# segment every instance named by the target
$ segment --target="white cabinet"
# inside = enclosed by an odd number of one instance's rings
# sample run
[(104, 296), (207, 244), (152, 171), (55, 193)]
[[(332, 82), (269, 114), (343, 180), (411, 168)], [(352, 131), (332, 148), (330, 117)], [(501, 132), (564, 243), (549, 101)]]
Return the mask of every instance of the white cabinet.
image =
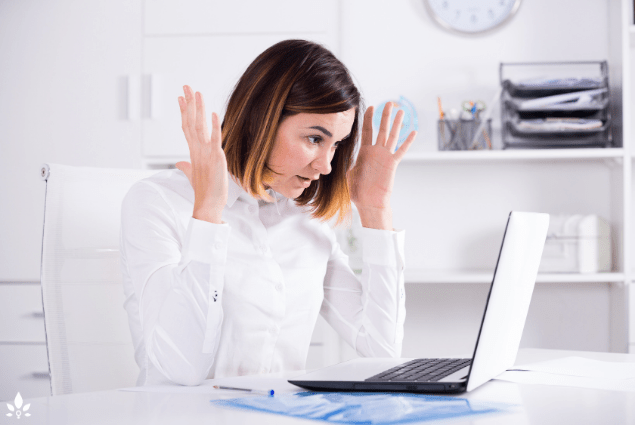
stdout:
[(0, 366), (0, 384), (0, 401), (15, 399), (16, 392), (20, 392), (22, 396), (30, 398), (50, 395), (50, 383), (44, 329), (44, 325), (41, 290), (39, 284), (0, 284)]
[[(282, 34), (221, 34), (206, 36), (186, 36), (146, 37), (144, 41), (143, 70), (150, 82), (151, 115), (143, 120), (143, 153), (145, 161), (169, 164), (171, 159), (189, 159), (189, 151), (181, 126), (181, 118), (177, 98), (183, 95), (183, 87), (185, 83), (203, 94), (210, 128), (211, 128), (211, 112), (217, 112), (222, 119), (226, 104), (231, 91), (246, 68), (260, 53), (270, 46), (288, 37)], [(300, 33), (293, 36), (300, 38), (309, 38), (319, 42), (325, 42), (327, 38), (320, 34)]]
[(141, 50), (142, 0), (47, 1), (23, 0), (0, 2), (0, 112), (0, 301), (0, 400), (12, 400), (19, 391), (24, 399), (50, 395), (47, 358), (39, 281), (45, 186), (39, 176), (40, 165), (45, 162), (82, 166), (136, 168), (141, 166), (141, 122), (128, 119), (128, 84), (131, 75), (139, 79), (141, 68)]
[(8, 343), (13, 342), (36, 343), (44, 343), (45, 339), (41, 289), (38, 284), (4, 284), (0, 286), (0, 342)]
[(0, 207), (0, 282), (39, 282), (44, 203), (44, 184), (38, 175), (41, 163), (58, 163), (80, 166), (136, 168), (141, 166), (141, 122), (127, 119), (128, 76), (141, 76), (141, 0), (45, 1), (25, 0), (1, 2), (0, 10), (0, 56), (3, 60), (0, 70)]
[(160, 167), (173, 164), (177, 161), (189, 159), (188, 147), (182, 132), (177, 97), (183, 94), (182, 86), (186, 84), (203, 93), (209, 122), (213, 110), (223, 117), (225, 106), (232, 89), (248, 65), (265, 49), (282, 40), (295, 38), (312, 40), (325, 45), (337, 54), (339, 50), (339, 0), (315, 1), (278, 0), (263, 2), (258, 0), (220, 1), (190, 1), (182, 2), (147, 0), (144, 15), (145, 20), (142, 63), (144, 84), (143, 153), (145, 166)]

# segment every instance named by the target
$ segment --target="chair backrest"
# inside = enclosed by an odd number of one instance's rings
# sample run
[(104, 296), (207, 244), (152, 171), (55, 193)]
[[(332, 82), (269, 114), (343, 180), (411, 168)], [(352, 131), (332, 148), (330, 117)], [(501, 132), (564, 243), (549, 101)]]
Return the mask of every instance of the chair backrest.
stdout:
[(120, 267), (119, 241), (121, 204), (125, 195), (134, 182), (158, 172), (153, 170), (106, 169), (45, 164), (41, 168), (42, 179), (46, 180), (45, 208), (41, 268), (41, 281), (52, 395), (103, 390), (135, 385), (139, 370), (136, 364), (126, 311), (123, 307), (124, 297)]

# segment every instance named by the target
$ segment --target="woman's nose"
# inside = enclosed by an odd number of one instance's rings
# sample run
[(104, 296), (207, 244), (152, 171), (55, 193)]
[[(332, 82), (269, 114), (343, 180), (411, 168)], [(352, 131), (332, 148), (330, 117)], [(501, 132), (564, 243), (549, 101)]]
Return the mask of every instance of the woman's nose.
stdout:
[(331, 162), (333, 155), (330, 151), (325, 149), (320, 149), (318, 155), (311, 164), (314, 169), (318, 171), (322, 175), (328, 175), (331, 171)]

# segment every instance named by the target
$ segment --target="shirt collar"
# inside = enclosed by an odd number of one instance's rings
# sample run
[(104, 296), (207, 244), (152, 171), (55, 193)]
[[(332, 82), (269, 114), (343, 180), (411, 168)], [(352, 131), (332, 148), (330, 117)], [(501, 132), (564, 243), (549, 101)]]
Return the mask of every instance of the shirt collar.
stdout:
[(244, 189), (241, 185), (238, 184), (235, 179), (232, 175), (228, 173), (228, 193), (227, 204), (226, 202), (227, 207), (231, 208), (237, 199), (242, 195), (245, 200), (247, 201), (251, 200), (255, 201)]
[[(240, 198), (249, 203), (255, 205), (259, 201), (249, 194), (237, 181), (229, 172), (228, 174), (228, 196), (226, 205), (229, 209), (232, 207), (238, 198)], [(266, 191), (273, 197), (277, 208), (277, 202), (286, 198), (282, 195), (270, 189), (271, 190)]]

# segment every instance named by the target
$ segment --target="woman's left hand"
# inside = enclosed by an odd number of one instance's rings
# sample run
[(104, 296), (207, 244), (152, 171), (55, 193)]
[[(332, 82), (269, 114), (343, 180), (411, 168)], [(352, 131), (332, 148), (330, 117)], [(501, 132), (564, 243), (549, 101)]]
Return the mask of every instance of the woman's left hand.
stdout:
[(390, 118), (394, 104), (390, 102), (385, 105), (376, 142), (373, 146), (372, 138), (372, 119), (375, 107), (369, 107), (365, 113), (364, 117), (360, 150), (355, 164), (348, 174), (348, 181), (352, 200), (358, 209), (363, 227), (370, 228), (392, 230), (392, 213), (390, 205), (390, 200), (397, 166), (416, 137), (416, 131), (412, 131), (397, 151), (393, 153), (397, 144), (404, 114), (403, 110), (397, 111), (390, 134)]

